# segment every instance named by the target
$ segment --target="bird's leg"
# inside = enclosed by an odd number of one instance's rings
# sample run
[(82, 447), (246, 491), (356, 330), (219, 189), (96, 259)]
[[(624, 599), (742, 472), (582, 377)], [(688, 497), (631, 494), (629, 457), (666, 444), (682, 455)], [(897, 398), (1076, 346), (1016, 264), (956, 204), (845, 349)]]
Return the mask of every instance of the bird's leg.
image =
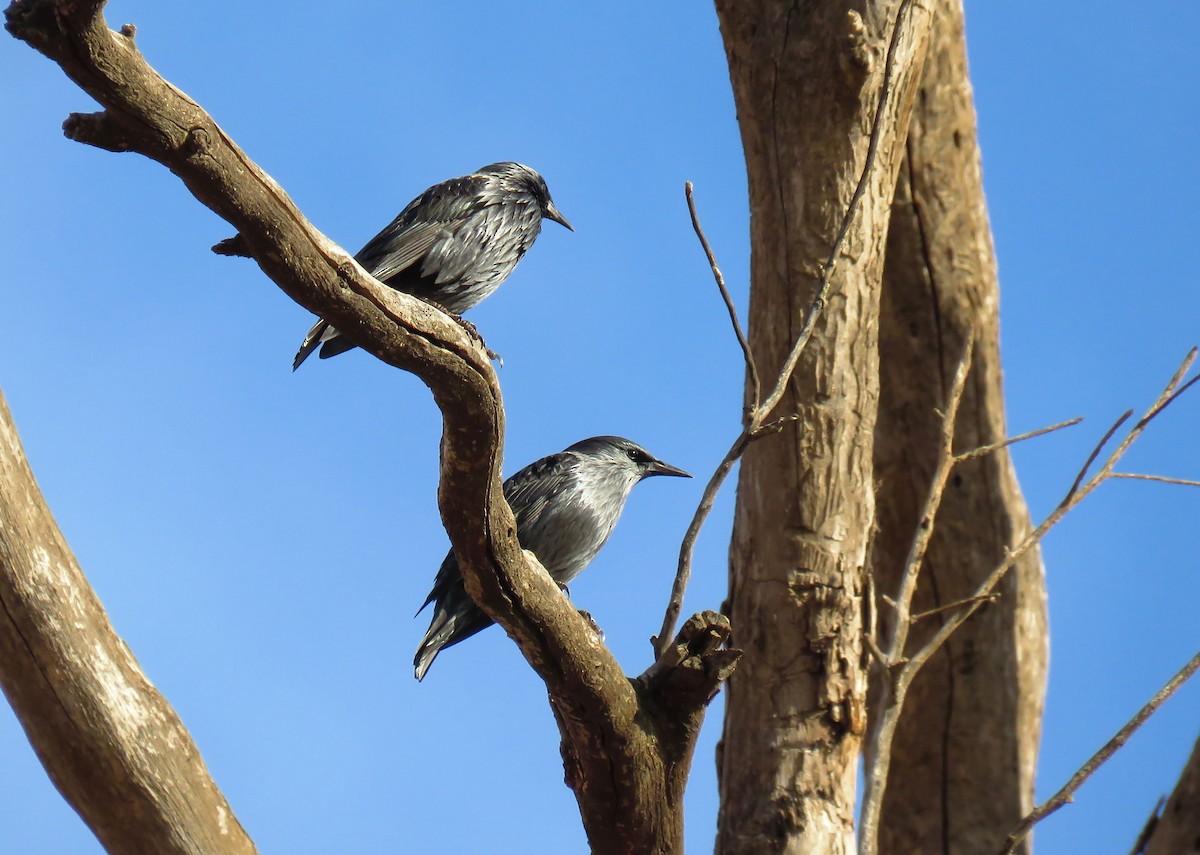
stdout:
[(588, 611), (582, 610), (578, 610), (579, 615), (581, 616), (596, 635), (602, 643), (605, 639), (605, 635), (603, 631)]
[(474, 324), (470, 321), (465, 319), (458, 314), (453, 312), (448, 312), (453, 319), (467, 332), (470, 337), (476, 341), (483, 347), (489, 358), (498, 362), (502, 368), (504, 364), (502, 357), (497, 353), (488, 347)]
[[(579, 614), (598, 637), (600, 641), (604, 641), (605, 634), (587, 610), (577, 610)], [(570, 593), (567, 585), (557, 581), (556, 583), (564, 595), (570, 598)]]

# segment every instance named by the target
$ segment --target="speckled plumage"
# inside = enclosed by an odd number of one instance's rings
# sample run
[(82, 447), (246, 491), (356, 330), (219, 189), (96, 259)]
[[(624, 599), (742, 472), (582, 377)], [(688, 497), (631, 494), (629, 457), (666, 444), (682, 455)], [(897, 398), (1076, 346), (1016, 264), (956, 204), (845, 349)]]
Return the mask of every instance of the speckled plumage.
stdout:
[[(524, 548), (532, 551), (554, 580), (564, 586), (574, 579), (595, 557), (612, 532), (633, 487), (644, 478), (655, 475), (691, 476), (657, 459), (629, 439), (607, 436), (587, 439), (529, 465), (505, 481), (503, 492), (516, 517), (518, 540)], [(440, 566), (433, 588), (421, 609), (434, 603), (434, 617), (414, 657), (415, 678), (422, 679), (438, 653), (489, 626), (493, 622), (468, 598), (456, 559), (451, 551)]]
[[(504, 162), (485, 166), (474, 173), (435, 184), (415, 199), (354, 257), (368, 273), (391, 287), (437, 304), (456, 316), (482, 301), (497, 289), (538, 237), (543, 217), (572, 228), (555, 206), (543, 178), (534, 170), (519, 163)], [(324, 359), (355, 347), (323, 319), (311, 328), (294, 359), (293, 371), (318, 347)]]

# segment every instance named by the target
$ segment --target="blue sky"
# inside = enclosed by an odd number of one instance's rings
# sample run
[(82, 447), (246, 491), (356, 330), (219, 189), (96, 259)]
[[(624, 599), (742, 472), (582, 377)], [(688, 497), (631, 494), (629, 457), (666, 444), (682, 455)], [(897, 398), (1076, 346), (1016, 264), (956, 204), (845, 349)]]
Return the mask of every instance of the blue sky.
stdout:
[[(423, 385), (359, 352), (290, 372), (291, 357), (312, 320), (247, 261), (216, 257), (207, 248), (231, 232), (159, 165), (66, 142), (58, 129), (67, 112), (95, 107), (46, 60), (10, 39), (0, 51), (6, 191), (1, 197), (0, 379), (44, 493), (116, 626), (193, 733), (213, 774), (263, 852), (574, 852), (586, 849), (542, 687), (501, 632), (493, 629), (446, 653), (418, 686), (408, 664), (428, 618), (413, 619), (447, 546), (435, 505), (439, 416)], [(707, 476), (738, 429), (741, 360), (685, 212), (682, 183), (693, 180), (703, 220), (743, 311), (749, 258), (744, 168), (715, 12), (702, 4), (343, 4), (169, 4), (119, 1), (109, 7), (110, 24), (134, 22), (149, 62), (201, 103), (326, 233), (354, 252), (426, 185), (499, 159), (519, 159), (541, 170), (575, 234), (552, 224), (499, 293), (470, 315), (506, 363), (500, 374), (509, 416), (506, 472), (592, 434), (623, 433), (670, 462)], [(1200, 335), (1200, 297), (1194, 265), (1200, 168), (1191, 153), (1200, 125), (1200, 71), (1191, 59), (1200, 6), (1175, 0), (1142, 17), (1119, 3), (968, 3), (968, 31), (989, 202), (1000, 262), (1008, 417), (1012, 434), (1082, 414), (1085, 425), (1016, 450), (1017, 472), (1036, 518), (1055, 507), (1094, 440), (1125, 407), (1145, 407)], [(1038, 794), (1047, 796), (1197, 649), (1200, 490), (1122, 482), (1105, 487), (1046, 540), (1053, 654)], [(679, 542), (704, 481), (653, 480), (638, 488), (610, 544), (571, 592), (594, 615), (629, 673), (645, 668), (668, 592)], [(1200, 728), (1200, 686), (1188, 686), (1038, 834), (1039, 852), (1126, 852), (1159, 794), (1168, 792)], [(7, 707), (0, 711), (0, 850), (36, 855), (101, 851), (51, 787)], [(1182, 400), (1133, 450), (1128, 469), (1200, 478), (1200, 396)], [(710, 849), (716, 808), (713, 748), (720, 729), (721, 702), (710, 713), (687, 798), (689, 851)], [(720, 606), (733, 494), (728, 490), (701, 538), (687, 610)]]

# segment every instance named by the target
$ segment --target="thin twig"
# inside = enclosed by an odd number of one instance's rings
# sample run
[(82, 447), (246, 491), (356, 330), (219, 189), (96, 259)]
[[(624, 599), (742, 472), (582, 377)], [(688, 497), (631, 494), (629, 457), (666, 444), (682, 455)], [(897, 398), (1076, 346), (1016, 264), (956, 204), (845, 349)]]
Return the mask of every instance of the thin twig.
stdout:
[(942, 420), (941, 441), (938, 460), (930, 488), (905, 565), (898, 591), (895, 620), (886, 652), (894, 663), (903, 658), (910, 626), (911, 606), (920, 572), (934, 531), (936, 516), (950, 472), (957, 460), (952, 449), (958, 410), (963, 397), (972, 361), (974, 334), (970, 329), (953, 379), (947, 408)]
[(996, 451), (1024, 441), (1038, 437), (1076, 425), (1083, 421), (1082, 416), (1053, 425), (1025, 433), (1002, 441), (979, 447), (970, 451), (956, 455), (956, 462), (963, 462), (987, 455)]
[[(743, 431), (720, 464), (709, 483), (681, 545), (677, 571), (661, 630), (652, 640), (657, 655), (663, 654), (672, 638), (690, 575), (695, 542), (716, 496), (728, 473), (753, 438), (763, 435), (758, 431), (781, 400), (831, 291), (832, 276), (845, 241), (867, 188), (875, 163), (883, 126), (883, 118), (892, 89), (896, 51), (899, 45), (902, 21), (915, 0), (901, 0), (886, 53), (884, 73), (862, 170), (822, 270), (817, 291), (804, 317), (800, 332), (781, 370), (771, 395), (760, 404), (757, 399), (761, 390), (755, 391), (755, 407), (744, 421)], [(748, 345), (742, 346), (749, 360)]]
[(1200, 651), (1180, 670), (1126, 723), (1124, 727), (1085, 763), (1054, 796), (1028, 814), (1007, 837), (1002, 855), (1012, 855), (1020, 842), (1029, 832), (1035, 824), (1070, 802), (1073, 795), (1088, 778), (1104, 763), (1113, 756), (1161, 705), (1200, 668)]
[(1200, 487), (1200, 480), (1196, 480), (1182, 479), (1156, 475), (1133, 473), (1125, 473), (1113, 472), (1110, 477), (1121, 479), (1143, 480), (1178, 485), (1187, 486)]
[(716, 497), (733, 466), (743, 453), (751, 438), (744, 430), (737, 438), (711, 477), (707, 485), (681, 544), (676, 576), (673, 583), (671, 595), (660, 633), (650, 639), (657, 656), (661, 656), (669, 646), (674, 635), (675, 624), (682, 608), (684, 595), (690, 576), (695, 544), (699, 534), (713, 506)]
[[(887, 668), (889, 663), (886, 657), (877, 642), (878, 606), (874, 574), (870, 568), (864, 568), (863, 574), (866, 586), (865, 597), (865, 603), (868, 611), (864, 639), (869, 652), (882, 668)], [(867, 550), (866, 554), (870, 555), (871, 551)]]
[(735, 335), (742, 350), (752, 390), (751, 397), (744, 415), (744, 422), (748, 425), (750, 416), (759, 406), (761, 393), (760, 379), (748, 340), (740, 323), (733, 300), (729, 292), (713, 251), (699, 220), (694, 198), (694, 184), (688, 180), (685, 184), (685, 194), (692, 225), (705, 253), (721, 296), (726, 306)]
[(977, 603), (981, 606), (984, 602), (993, 603), (999, 600), (1000, 594), (993, 593), (980, 597), (971, 597), (960, 600), (932, 609), (915, 614), (910, 619), (911, 623), (916, 623), (929, 617), (959, 608), (968, 605)]
[(1126, 410), (1110, 427), (1100, 441), (1096, 444), (1078, 473), (1071, 487), (1062, 501), (1061, 505), (1067, 505), (1076, 494), (1084, 480), (1090, 468), (1105, 446), (1116, 432), (1133, 414), (1133, 410)]
[[(1200, 379), (1200, 375), (1194, 377), (1163, 400), (1157, 403), (1155, 407), (1143, 418), (1144, 421), (1154, 417), (1177, 399)], [(1169, 386), (1173, 388), (1178, 385), (1197, 356), (1198, 349), (1193, 347), (1173, 378)]]

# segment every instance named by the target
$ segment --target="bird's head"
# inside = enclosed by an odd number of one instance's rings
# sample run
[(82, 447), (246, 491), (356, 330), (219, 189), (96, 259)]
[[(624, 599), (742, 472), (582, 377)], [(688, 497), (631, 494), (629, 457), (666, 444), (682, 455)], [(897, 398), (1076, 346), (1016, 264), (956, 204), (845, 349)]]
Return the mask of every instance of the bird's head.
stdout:
[(501, 189), (510, 192), (528, 194), (535, 200), (540, 210), (542, 217), (559, 223), (573, 232), (573, 227), (557, 208), (552, 199), (545, 181), (536, 170), (517, 162), (502, 162), (482, 167), (477, 174), (494, 176), (499, 183)]
[(642, 447), (628, 439), (614, 436), (603, 436), (586, 439), (571, 446), (566, 450), (575, 452), (585, 459), (596, 464), (614, 466), (624, 472), (634, 483), (648, 477), (659, 475), (682, 477), (692, 477), (689, 473), (656, 458)]

